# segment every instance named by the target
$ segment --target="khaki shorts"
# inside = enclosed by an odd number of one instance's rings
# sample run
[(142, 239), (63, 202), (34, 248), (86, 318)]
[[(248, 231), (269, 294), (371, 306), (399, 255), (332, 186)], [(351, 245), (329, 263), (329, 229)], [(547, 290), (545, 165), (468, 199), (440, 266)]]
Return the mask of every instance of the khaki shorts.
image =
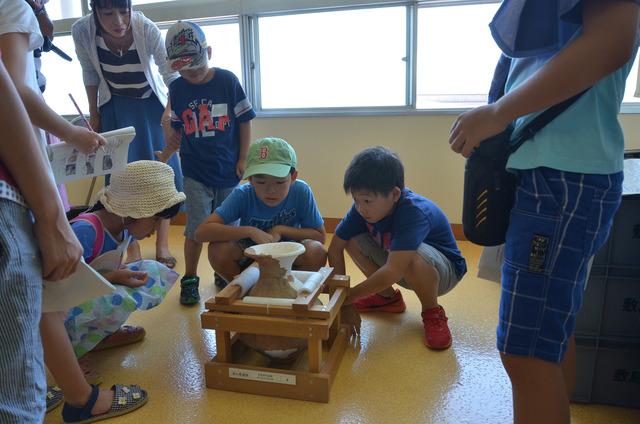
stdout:
[[(441, 252), (435, 248), (423, 242), (416, 251), (421, 258), (429, 265), (435, 268), (439, 276), (438, 296), (444, 295), (454, 288), (460, 280), (457, 276), (455, 270), (453, 263)], [(362, 253), (378, 266), (381, 267), (387, 262), (388, 252), (380, 246), (367, 232), (354, 237)], [(413, 289), (404, 279), (396, 282), (403, 287), (409, 289)]]

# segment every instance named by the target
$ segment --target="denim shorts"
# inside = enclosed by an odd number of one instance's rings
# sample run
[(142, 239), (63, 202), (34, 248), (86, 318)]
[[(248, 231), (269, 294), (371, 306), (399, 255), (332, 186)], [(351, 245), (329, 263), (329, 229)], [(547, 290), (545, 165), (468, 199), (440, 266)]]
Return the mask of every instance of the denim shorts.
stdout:
[(518, 171), (518, 185), (505, 244), (505, 258), (502, 270), (502, 286), (497, 333), (497, 347), (501, 353), (532, 357), (556, 363), (561, 362), (574, 329), (576, 315), (581, 308), (589, 261), (604, 243), (611, 229), (613, 218), (621, 200), (622, 173), (603, 175), (572, 173), (545, 168)]
[[(438, 273), (440, 278), (438, 290), (438, 296), (442, 296), (454, 288), (460, 280), (457, 276), (454, 265), (444, 254), (435, 248), (423, 242), (417, 249), (418, 255), (428, 264), (434, 267)], [(367, 233), (364, 233), (354, 237), (363, 255), (379, 267), (381, 267), (387, 262), (388, 252), (384, 249)], [(413, 288), (403, 279), (397, 282), (401, 286), (410, 290)]]
[(188, 239), (195, 240), (195, 233), (198, 226), (207, 219), (233, 190), (236, 187), (226, 188), (214, 188), (205, 185), (188, 177), (184, 177), (184, 190), (186, 197), (185, 204), (185, 208), (187, 219), (184, 234)]
[(0, 198), (0, 328), (0, 406), (0, 423), (42, 423), (45, 412), (46, 381), (39, 325), (41, 314), (42, 290), (43, 286), (40, 253), (32, 228), (33, 222), (30, 213), (26, 208), (6, 199)]

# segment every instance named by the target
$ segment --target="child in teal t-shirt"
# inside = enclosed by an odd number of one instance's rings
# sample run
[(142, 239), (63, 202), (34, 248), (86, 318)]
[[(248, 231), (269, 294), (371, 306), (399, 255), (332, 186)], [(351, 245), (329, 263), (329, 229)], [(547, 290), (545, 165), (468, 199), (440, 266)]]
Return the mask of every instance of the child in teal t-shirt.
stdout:
[(506, 236), (497, 342), (503, 364), (512, 384), (515, 422), (570, 422), (569, 401), (575, 382), (575, 318), (581, 305), (590, 260), (606, 239), (621, 197), (623, 148), (624, 142), (618, 116), (626, 79), (637, 51), (638, 0), (562, 0), (551, 2), (504, 0), (491, 25), (494, 37), (505, 54), (513, 58), (504, 96), (495, 103), (479, 107), (461, 115), (453, 125), (449, 141), (454, 151), (468, 157), (481, 141), (502, 131), (510, 122), (515, 121), (517, 131), (536, 114), (587, 89), (585, 94), (511, 156), (507, 165), (518, 177), (516, 199)]

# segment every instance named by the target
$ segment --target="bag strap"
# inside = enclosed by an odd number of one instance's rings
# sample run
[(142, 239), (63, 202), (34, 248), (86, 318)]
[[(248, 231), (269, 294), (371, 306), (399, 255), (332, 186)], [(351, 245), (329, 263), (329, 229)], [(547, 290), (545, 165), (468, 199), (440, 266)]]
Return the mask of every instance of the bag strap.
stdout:
[[(567, 109), (581, 97), (581, 96), (590, 89), (586, 89), (572, 97), (550, 107), (541, 113), (519, 131), (518, 135), (507, 150), (507, 156), (516, 151), (524, 142), (532, 138), (534, 135)], [(504, 54), (501, 54), (493, 74), (491, 85), (489, 91), (488, 103), (493, 103), (503, 96), (506, 83), (512, 59)]]
[(96, 237), (93, 244), (92, 253), (90, 257), (85, 261), (88, 263), (92, 262), (100, 253), (104, 245), (104, 240), (105, 236), (102, 222), (95, 214), (91, 213), (82, 213), (75, 218), (70, 221), (70, 223), (80, 221), (84, 221), (90, 223), (96, 233)]
[(590, 89), (586, 89), (570, 98), (563, 101), (547, 109), (522, 128), (515, 140), (515, 142), (512, 142), (508, 150), (508, 154), (515, 152), (524, 142), (530, 139), (539, 131), (561, 114), (580, 98), (585, 93)]

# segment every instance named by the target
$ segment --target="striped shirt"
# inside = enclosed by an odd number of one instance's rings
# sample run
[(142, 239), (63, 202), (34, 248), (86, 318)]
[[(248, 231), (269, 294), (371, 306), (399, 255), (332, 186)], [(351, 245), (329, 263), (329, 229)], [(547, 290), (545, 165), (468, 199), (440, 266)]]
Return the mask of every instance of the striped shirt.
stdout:
[(105, 41), (100, 35), (96, 35), (96, 44), (98, 56), (103, 75), (108, 84), (112, 94), (132, 98), (148, 98), (153, 92), (149, 83), (144, 73), (144, 70), (134, 42), (122, 55), (114, 54), (106, 45)]

